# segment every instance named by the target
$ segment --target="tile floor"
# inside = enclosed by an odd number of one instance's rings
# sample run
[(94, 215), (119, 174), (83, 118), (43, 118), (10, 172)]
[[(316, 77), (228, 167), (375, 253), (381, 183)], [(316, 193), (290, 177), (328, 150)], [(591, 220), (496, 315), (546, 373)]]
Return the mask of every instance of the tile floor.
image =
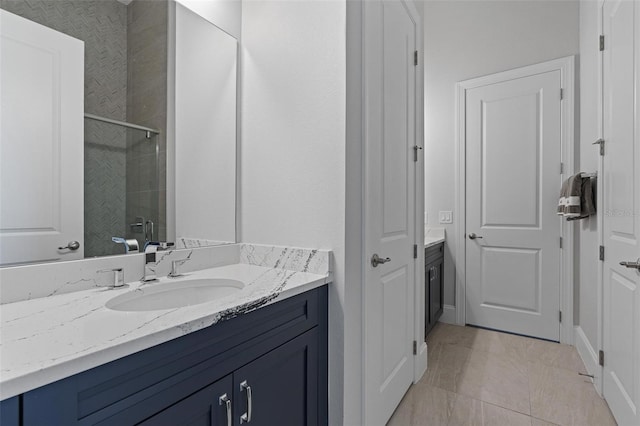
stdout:
[(428, 370), (420, 381), (411, 387), (390, 420), (387, 426), (456, 426), (460, 425), (487, 426), (552, 426), (607, 426), (616, 424), (605, 401), (598, 396), (590, 379), (576, 374), (586, 370), (574, 347), (476, 328), (455, 326), (439, 323), (428, 336)]

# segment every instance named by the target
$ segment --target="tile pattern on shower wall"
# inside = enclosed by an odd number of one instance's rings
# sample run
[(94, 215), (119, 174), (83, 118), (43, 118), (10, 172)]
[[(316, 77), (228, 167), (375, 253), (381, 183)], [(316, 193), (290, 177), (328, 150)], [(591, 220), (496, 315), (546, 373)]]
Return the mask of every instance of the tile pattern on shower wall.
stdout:
[[(115, 0), (0, 0), (0, 7), (6, 10), (81, 40), (85, 42), (85, 112), (119, 120), (127, 120), (127, 6)], [(85, 257), (121, 253), (123, 248), (112, 243), (111, 236), (123, 236), (125, 231), (124, 184), (123, 178), (126, 174), (125, 130), (112, 125), (96, 123), (92, 120), (85, 120), (85, 192), (84, 197), (85, 219)]]
[(124, 252), (122, 245), (113, 243), (111, 239), (114, 235), (124, 237), (125, 233), (125, 191), (126, 169), (126, 137), (127, 129), (107, 123), (103, 123), (92, 120), (85, 120), (85, 171), (84, 175), (85, 201), (84, 210), (85, 228), (84, 232), (85, 252), (85, 257), (119, 254)]
[[(145, 0), (135, 0), (127, 7), (128, 83), (127, 99), (128, 103), (127, 116), (128, 121), (161, 130), (160, 134), (149, 139), (139, 134), (130, 134), (127, 156), (127, 196), (126, 215), (128, 221), (133, 222), (137, 216), (154, 221), (154, 240), (166, 240), (166, 139), (165, 134), (167, 115), (167, 39), (168, 5), (167, 1)], [(129, 237), (137, 238), (142, 241), (145, 236), (128, 228)]]

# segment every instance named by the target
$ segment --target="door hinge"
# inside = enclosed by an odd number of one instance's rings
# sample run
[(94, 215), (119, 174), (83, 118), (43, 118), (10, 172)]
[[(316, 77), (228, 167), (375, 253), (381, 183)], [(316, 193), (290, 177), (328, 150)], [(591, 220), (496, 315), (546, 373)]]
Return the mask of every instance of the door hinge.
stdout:
[(562, 320), (562, 311), (559, 311), (559, 321), (561, 324)]
[(417, 341), (414, 340), (413, 343), (413, 355), (417, 355)]
[(601, 138), (592, 143), (594, 144), (592, 145), (596, 145), (596, 144), (600, 146), (600, 155), (603, 156), (605, 152), (605, 140)]
[(562, 161), (560, 164), (560, 173), (561, 175), (564, 174), (564, 164)]
[(605, 37), (604, 35), (600, 35), (599, 38), (599, 49), (600, 51), (604, 51), (605, 49)]
[(413, 249), (413, 258), (416, 259), (418, 258), (418, 245), (416, 244), (414, 244)]
[(559, 246), (562, 250), (563, 246), (563, 237), (560, 237), (559, 240)]
[(418, 151), (424, 149), (420, 146), (416, 145), (413, 147), (414, 153), (414, 162), (417, 162), (418, 160)]
[(599, 259), (600, 261), (604, 261), (605, 259), (605, 247), (603, 246), (599, 246)]
[(418, 51), (416, 51), (418, 50), (414, 51), (414, 65), (417, 66), (418, 64)]
[(563, 88), (560, 88), (560, 100), (563, 100), (564, 96), (564, 93)]
[(599, 350), (599, 352), (598, 361), (600, 366), (604, 366), (604, 352), (603, 350)]

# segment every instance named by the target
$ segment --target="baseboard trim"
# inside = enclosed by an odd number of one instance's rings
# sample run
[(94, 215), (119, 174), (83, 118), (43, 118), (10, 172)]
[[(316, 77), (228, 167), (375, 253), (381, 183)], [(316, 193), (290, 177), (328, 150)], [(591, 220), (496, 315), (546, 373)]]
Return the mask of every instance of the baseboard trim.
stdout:
[(455, 324), (457, 323), (456, 316), (456, 307), (452, 305), (444, 305), (443, 308), (443, 313), (439, 320), (439, 322), (441, 322), (449, 324)]
[(586, 367), (587, 373), (594, 376), (593, 380), (592, 380), (597, 393), (601, 396), (600, 389), (602, 388), (601, 384), (602, 376), (602, 369), (598, 363), (598, 356), (596, 351), (590, 343), (584, 332), (580, 326), (574, 326), (574, 336), (575, 346), (578, 353)]

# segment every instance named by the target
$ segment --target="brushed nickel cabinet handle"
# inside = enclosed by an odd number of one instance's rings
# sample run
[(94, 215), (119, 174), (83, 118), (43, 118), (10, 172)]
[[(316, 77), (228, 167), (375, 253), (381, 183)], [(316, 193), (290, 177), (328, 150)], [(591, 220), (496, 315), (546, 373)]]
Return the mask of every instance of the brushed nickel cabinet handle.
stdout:
[(226, 408), (227, 426), (232, 426), (232, 404), (226, 393), (219, 397), (219, 405), (221, 405), (226, 404)]
[(248, 384), (246, 380), (240, 383), (240, 391), (246, 391), (247, 399), (247, 411), (240, 416), (240, 424), (247, 423), (251, 422), (252, 416), (252, 393), (251, 388)]

